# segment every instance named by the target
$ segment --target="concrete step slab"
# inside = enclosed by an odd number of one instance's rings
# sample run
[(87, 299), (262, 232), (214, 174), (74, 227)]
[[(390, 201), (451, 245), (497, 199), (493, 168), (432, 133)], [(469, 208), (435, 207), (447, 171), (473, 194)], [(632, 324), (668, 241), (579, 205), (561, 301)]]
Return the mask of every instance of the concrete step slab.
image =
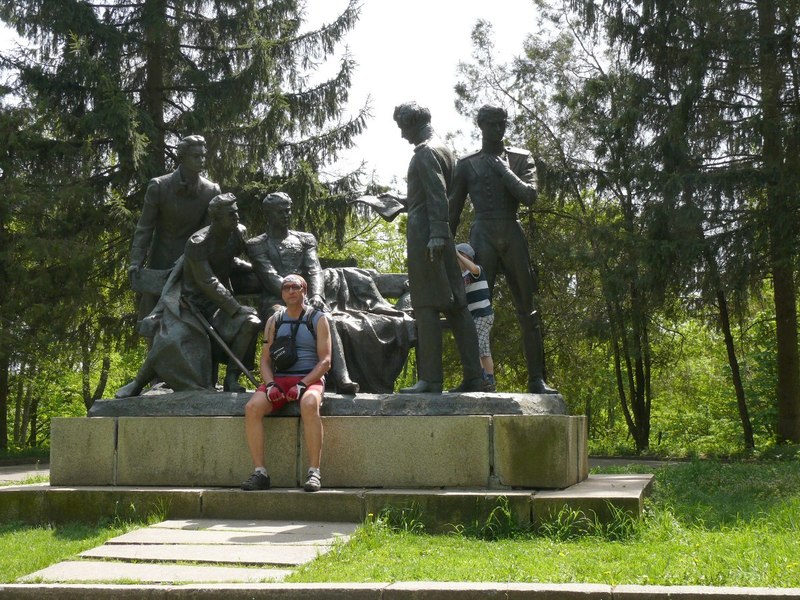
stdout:
[(190, 530), (241, 531), (256, 533), (320, 534), (332, 537), (352, 534), (359, 525), (355, 523), (318, 522), (275, 520), (193, 519), (168, 519), (152, 526), (153, 528), (166, 529)]
[(643, 501), (652, 484), (653, 475), (591, 475), (587, 480), (564, 490), (414, 489), (329, 489), (313, 494), (297, 490), (272, 490), (265, 492), (245, 492), (238, 489), (116, 486), (90, 486), (74, 488), (40, 485), (12, 488), (0, 487), (0, 522), (20, 521), (31, 523), (49, 522), (90, 521), (118, 516), (121, 507), (135, 507), (137, 517), (166, 505), (168, 518), (189, 521), (204, 519), (317, 521), (361, 523), (370, 513), (377, 514), (387, 506), (400, 508), (414, 504), (425, 510), (426, 523), (432, 531), (486, 518), (501, 497), (513, 505), (515, 518), (523, 526), (567, 505), (572, 510), (595, 511), (600, 519), (609, 517), (608, 505), (624, 510), (636, 518), (642, 514)]
[(297, 566), (313, 560), (329, 550), (329, 546), (301, 545), (218, 545), (188, 544), (170, 545), (148, 544), (141, 545), (119, 544), (105, 544), (79, 554), (84, 558), (107, 559), (156, 562), (163, 561), (226, 563), (245, 565), (266, 565)]
[(21, 582), (143, 582), (147, 583), (206, 582), (245, 582), (280, 581), (293, 571), (289, 570), (256, 568), (133, 563), (98, 561), (65, 561), (33, 573), (20, 579)]
[(108, 540), (106, 544), (169, 544), (240, 545), (244, 544), (253, 545), (293, 545), (330, 546), (338, 539), (347, 540), (349, 536), (308, 533), (268, 533), (237, 531), (191, 530), (147, 528), (133, 531)]

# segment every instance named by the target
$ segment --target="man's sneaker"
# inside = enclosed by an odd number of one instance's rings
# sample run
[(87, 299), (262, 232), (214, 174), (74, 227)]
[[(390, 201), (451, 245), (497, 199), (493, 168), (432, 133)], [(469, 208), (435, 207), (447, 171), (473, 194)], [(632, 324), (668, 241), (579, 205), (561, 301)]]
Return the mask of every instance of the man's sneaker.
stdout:
[(309, 470), (304, 486), (304, 490), (307, 492), (315, 492), (321, 490), (321, 481), (319, 471)]
[(247, 491), (266, 490), (270, 489), (271, 484), (269, 475), (265, 475), (259, 471), (255, 471), (249, 478), (240, 484), (240, 489)]

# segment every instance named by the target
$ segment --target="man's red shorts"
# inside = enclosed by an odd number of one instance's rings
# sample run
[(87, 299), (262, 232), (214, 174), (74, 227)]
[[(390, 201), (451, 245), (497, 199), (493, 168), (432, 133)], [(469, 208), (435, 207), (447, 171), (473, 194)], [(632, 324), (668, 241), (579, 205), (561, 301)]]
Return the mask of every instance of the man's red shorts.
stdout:
[[(279, 376), (274, 378), (274, 381), (285, 394), (293, 386), (303, 379), (303, 375)], [(315, 390), (319, 392), (321, 396), (324, 395), (325, 381), (324, 377), (307, 387), (306, 393), (311, 390)], [(278, 410), (290, 402), (285, 398), (271, 403), (273, 411)], [(262, 383), (257, 390), (266, 394), (266, 384)]]

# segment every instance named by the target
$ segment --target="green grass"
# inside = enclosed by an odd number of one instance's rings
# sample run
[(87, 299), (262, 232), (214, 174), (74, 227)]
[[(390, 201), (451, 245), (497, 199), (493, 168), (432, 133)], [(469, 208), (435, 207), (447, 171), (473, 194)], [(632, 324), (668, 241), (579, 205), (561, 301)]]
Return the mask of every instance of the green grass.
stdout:
[(18, 481), (0, 481), (0, 487), (6, 487), (23, 485), (38, 484), (43, 484), (49, 482), (49, 475), (44, 474), (42, 475), (33, 475)]
[(10, 583), (23, 576), (72, 557), (84, 551), (102, 544), (109, 538), (122, 534), (142, 525), (138, 523), (125, 523), (118, 522), (93, 524), (72, 523), (61, 525), (34, 526), (17, 523), (0, 525), (0, 583)]
[[(391, 513), (371, 519), (350, 540), (297, 571), (287, 582), (381, 582), (423, 580), (448, 581), (525, 582), (800, 587), (800, 462), (793, 460), (740, 463), (699, 461), (669, 465), (656, 470), (655, 490), (643, 519), (634, 523), (620, 515), (610, 527), (601, 527), (572, 513), (562, 513), (560, 523), (537, 531), (508, 527), (497, 540), (497, 527), (484, 527), (454, 535), (425, 535), (423, 528), (424, 515), (395, 519)], [(577, 524), (584, 534), (575, 536)]]

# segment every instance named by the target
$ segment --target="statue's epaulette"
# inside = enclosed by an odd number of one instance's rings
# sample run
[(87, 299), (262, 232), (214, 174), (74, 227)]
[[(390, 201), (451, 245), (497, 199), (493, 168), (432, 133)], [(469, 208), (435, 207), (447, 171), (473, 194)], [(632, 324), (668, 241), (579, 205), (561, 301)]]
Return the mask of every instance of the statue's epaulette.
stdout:
[(298, 237), (301, 241), (304, 246), (317, 246), (317, 241), (314, 235), (308, 232), (297, 231), (295, 230), (290, 230), (290, 232)]
[(256, 247), (262, 245), (266, 241), (268, 237), (266, 233), (262, 233), (262, 234), (246, 240), (246, 245), (249, 247)]
[(150, 179), (148, 183), (148, 187), (155, 186), (159, 186), (166, 182), (172, 175), (173, 177), (174, 171), (173, 173), (169, 173), (159, 176)]
[(480, 154), (482, 150), (478, 149), (461, 157), (459, 160), (466, 160), (470, 158), (474, 157)]
[(190, 258), (197, 258), (201, 248), (206, 241), (209, 228), (209, 225), (192, 234), (186, 244), (185, 251), (186, 256)]
[(510, 154), (522, 156), (530, 156), (531, 152), (527, 149), (516, 147), (506, 147), (506, 153)]

